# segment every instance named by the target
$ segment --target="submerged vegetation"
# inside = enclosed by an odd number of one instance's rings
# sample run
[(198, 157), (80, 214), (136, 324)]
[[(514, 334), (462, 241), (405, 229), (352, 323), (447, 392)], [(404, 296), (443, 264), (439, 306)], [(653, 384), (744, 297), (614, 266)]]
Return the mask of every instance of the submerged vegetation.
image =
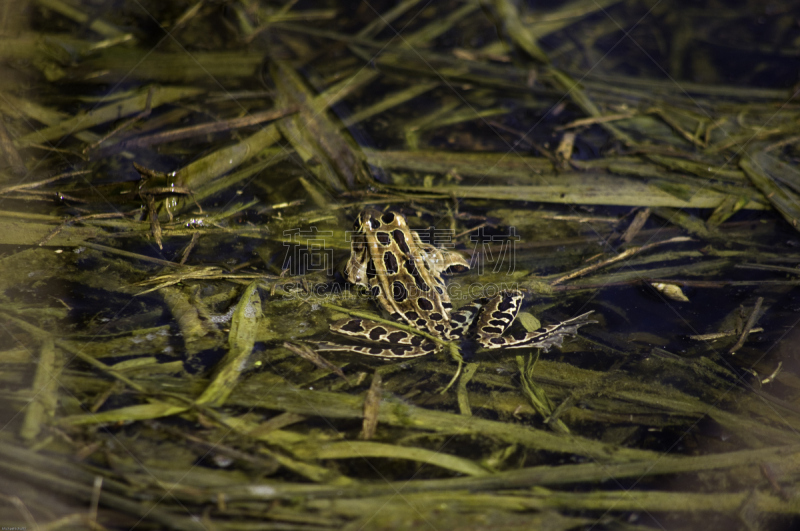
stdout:
[[(38, 0), (4, 5), (0, 66), (0, 524), (31, 529), (698, 529), (790, 529), (800, 525), (800, 357), (798, 331), (800, 240), (799, 106), (795, 99), (800, 9), (789, 1), (721, 3), (578, 0), (541, 7), (508, 0), (337, 2), (104, 2)], [(448, 279), (455, 307), (510, 286), (527, 294), (516, 326), (530, 330), (592, 310), (595, 321), (557, 350), (482, 351), (469, 345), (399, 362), (348, 353), (316, 353), (310, 340), (325, 338), (330, 322), (347, 314), (379, 316), (364, 290), (346, 283), (341, 271), (350, 254), (350, 226), (365, 206), (403, 213), (428, 241), (462, 252), (472, 269)]]

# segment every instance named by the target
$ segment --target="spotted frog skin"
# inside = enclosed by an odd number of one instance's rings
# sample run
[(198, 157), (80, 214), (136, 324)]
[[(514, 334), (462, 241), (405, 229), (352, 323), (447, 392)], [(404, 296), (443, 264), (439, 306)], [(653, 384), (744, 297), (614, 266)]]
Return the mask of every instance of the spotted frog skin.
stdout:
[[(445, 340), (459, 341), (468, 338), (489, 349), (533, 347), (547, 349), (553, 346), (560, 346), (565, 336), (576, 334), (579, 327), (594, 322), (588, 317), (591, 312), (531, 333), (519, 332), (503, 335), (516, 318), (524, 295), (518, 290), (505, 290), (490, 298), (479, 299), (454, 311), (442, 277), (442, 273), (468, 269), (469, 265), (460, 254), (422, 242), (418, 234), (409, 228), (405, 218), (397, 213), (369, 209), (362, 212), (355, 221), (350, 256), (345, 272), (350, 283), (368, 288), (380, 306), (396, 320)], [(347, 345), (323, 342), (317, 344), (319, 350), (353, 352), (386, 358), (408, 358), (428, 355), (437, 349), (436, 343), (421, 336), (396, 327), (359, 318), (352, 318), (333, 323), (330, 328), (333, 332), (367, 342), (372, 345)]]

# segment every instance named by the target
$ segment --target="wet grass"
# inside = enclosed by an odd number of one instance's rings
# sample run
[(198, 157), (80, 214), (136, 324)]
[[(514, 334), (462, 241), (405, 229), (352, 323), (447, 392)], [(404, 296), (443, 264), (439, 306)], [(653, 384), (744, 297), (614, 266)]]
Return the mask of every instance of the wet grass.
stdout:
[[(40, 0), (24, 8), (6, 7), (4, 20), (20, 30), (0, 38), (0, 427), (0, 522), (32, 529), (463, 529), (790, 529), (799, 523), (800, 421), (797, 337), (800, 190), (795, 80), (785, 66), (795, 57), (797, 7), (787, 2), (766, 13), (756, 1), (734, 9), (666, 3), (573, 2), (535, 10), (513, 1), (318, 5), (303, 2), (173, 5), (125, 3), (118, 9), (95, 3)], [(483, 351), (470, 344), (446, 345), (435, 355), (395, 362), (340, 352), (320, 356), (306, 340), (326, 339), (329, 323), (348, 314), (381, 317), (365, 293), (342, 277), (353, 219), (365, 206), (403, 213), (424, 239), (460, 251), (473, 268), (448, 280), (455, 307), (508, 286), (524, 291), (527, 303), (515, 326), (531, 330), (593, 310), (595, 320), (559, 350)]]

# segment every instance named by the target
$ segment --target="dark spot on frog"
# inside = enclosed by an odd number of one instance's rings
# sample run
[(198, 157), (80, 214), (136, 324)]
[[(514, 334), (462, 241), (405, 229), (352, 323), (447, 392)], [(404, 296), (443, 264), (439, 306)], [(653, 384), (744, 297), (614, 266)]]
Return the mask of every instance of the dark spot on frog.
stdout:
[(361, 319), (353, 319), (344, 324), (340, 329), (343, 331), (354, 333), (363, 332), (364, 330)]
[(417, 303), (419, 308), (426, 311), (429, 311), (433, 309), (433, 305), (430, 300), (427, 299), (427, 298), (421, 297), (417, 299)]
[(405, 332), (401, 331), (396, 331), (389, 334), (387, 338), (389, 342), (396, 343), (397, 343), (404, 339), (404, 338), (408, 336), (409, 335)]
[(502, 311), (505, 311), (514, 308), (516, 305), (512, 296), (505, 296), (502, 301), (498, 304), (497, 308)]
[(369, 331), (369, 335), (370, 339), (374, 340), (378, 341), (376, 340), (382, 339), (380, 338), (388, 332), (385, 328), (378, 326)]
[(406, 241), (404, 233), (400, 229), (395, 229), (392, 233), (395, 241), (405, 255), (410, 255), (411, 253), (410, 249)]
[(398, 270), (398, 263), (396, 258), (391, 251), (386, 251), (384, 254), (384, 263), (387, 274), (396, 274)]
[(407, 288), (399, 281), (395, 281), (392, 286), (393, 286), (393, 294), (392, 292), (393, 297), (396, 302), (402, 302), (406, 300), (408, 296)]

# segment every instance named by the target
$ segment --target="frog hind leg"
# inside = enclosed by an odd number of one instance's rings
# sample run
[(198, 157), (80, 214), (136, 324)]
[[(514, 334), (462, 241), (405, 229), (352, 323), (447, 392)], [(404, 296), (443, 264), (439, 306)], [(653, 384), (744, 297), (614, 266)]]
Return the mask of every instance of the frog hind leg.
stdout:
[(431, 341), (425, 341), (421, 346), (403, 345), (383, 346), (349, 345), (326, 342), (313, 342), (318, 351), (333, 352), (348, 352), (390, 359), (411, 358), (425, 356), (432, 353), (436, 350), (436, 344)]
[(451, 313), (450, 323), (451, 329), (449, 335), (449, 339), (454, 340), (458, 340), (464, 338), (473, 324), (477, 316), (480, 312), (482, 308), (488, 301), (487, 299), (478, 299), (464, 306)]
[(351, 345), (323, 342), (316, 343), (318, 350), (346, 352), (354, 352), (367, 355), (389, 358), (406, 358), (422, 356), (429, 354), (436, 350), (436, 344), (432, 341), (426, 339), (419, 335), (382, 323), (378, 323), (365, 319), (353, 318), (335, 322), (330, 325), (331, 331), (356, 339), (367, 341), (374, 344), (373, 346)]
[(523, 297), (521, 292), (514, 290), (507, 290), (499, 293), (488, 300), (482, 307), (474, 326), (473, 334), (478, 343), (488, 348), (500, 348), (500, 343), (496, 341), (504, 334), (514, 321), (520, 308)]
[(581, 315), (554, 325), (546, 326), (534, 332), (519, 332), (510, 334), (506, 337), (488, 337), (485, 342), (479, 339), (482, 346), (489, 349), (508, 348), (541, 348), (546, 351), (551, 347), (561, 347), (564, 337), (577, 335), (578, 328), (584, 325), (597, 322), (589, 318), (591, 311)]

